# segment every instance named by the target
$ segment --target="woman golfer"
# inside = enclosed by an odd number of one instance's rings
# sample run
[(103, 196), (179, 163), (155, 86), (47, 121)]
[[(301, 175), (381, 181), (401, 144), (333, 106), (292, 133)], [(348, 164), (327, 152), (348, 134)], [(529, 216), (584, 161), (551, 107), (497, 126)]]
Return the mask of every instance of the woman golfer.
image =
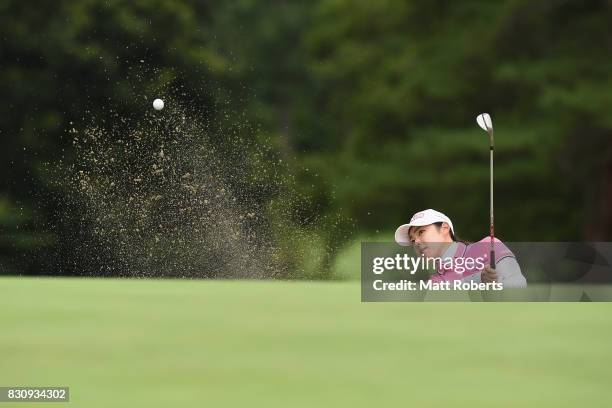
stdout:
[[(496, 261), (494, 269), (489, 266), (489, 257), (491, 246), (489, 236), (476, 243), (468, 244), (457, 240), (451, 220), (442, 213), (432, 209), (428, 209), (414, 214), (409, 223), (399, 226), (395, 233), (395, 241), (402, 246), (414, 245), (417, 252), (428, 258), (438, 258), (442, 261), (436, 266), (437, 271), (429, 278), (434, 281), (451, 281), (456, 280), (481, 282), (485, 283), (498, 282), (503, 284), (504, 288), (513, 287), (525, 287), (527, 284), (514, 254), (500, 241), (495, 238), (493, 246)], [(462, 267), (452, 266), (447, 265), (460, 265)]]

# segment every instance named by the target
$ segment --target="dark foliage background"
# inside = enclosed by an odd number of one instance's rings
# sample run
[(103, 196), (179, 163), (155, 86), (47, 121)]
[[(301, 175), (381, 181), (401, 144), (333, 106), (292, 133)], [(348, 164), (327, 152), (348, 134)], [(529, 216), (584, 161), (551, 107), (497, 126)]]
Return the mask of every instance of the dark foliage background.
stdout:
[[(283, 159), (302, 199), (292, 211), (300, 228), (312, 228), (328, 247), (337, 248), (350, 239), (377, 231), (390, 231), (420, 208), (436, 208), (450, 215), (463, 239), (476, 240), (488, 233), (488, 152), (486, 138), (475, 125), (476, 113), (491, 112), (496, 126), (496, 207), (498, 236), (509, 241), (611, 240), (612, 236), (612, 58), (612, 4), (609, 0), (465, 1), (398, 0), (234, 1), (45, 1), (34, 4), (10, 0), (0, 2), (0, 163), (0, 267), (4, 274), (71, 274), (83, 267), (62, 249), (78, 245), (79, 223), (69, 219), (59, 225), (55, 221), (65, 192), (52, 188), (47, 164), (72, 155), (67, 130), (111, 110), (135, 123), (160, 88), (182, 89), (178, 95), (188, 105), (201, 107), (198, 114), (221, 131), (237, 121), (249, 121), (248, 137), (271, 148)], [(339, 215), (354, 225), (348, 237), (346, 225), (326, 221)], [(321, 266), (325, 268), (336, 253), (333, 249)]]

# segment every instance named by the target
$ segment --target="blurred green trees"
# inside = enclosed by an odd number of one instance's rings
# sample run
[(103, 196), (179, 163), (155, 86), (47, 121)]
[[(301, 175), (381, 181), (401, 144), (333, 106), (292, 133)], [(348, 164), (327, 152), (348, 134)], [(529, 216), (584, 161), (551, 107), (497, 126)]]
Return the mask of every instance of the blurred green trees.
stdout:
[(308, 43), (316, 62), (311, 65), (332, 92), (322, 109), (334, 112), (341, 129), (343, 159), (329, 172), (337, 177), (339, 201), (350, 205), (351, 213), (369, 228), (397, 224), (419, 208), (435, 207), (449, 214), (464, 237), (474, 240), (486, 235), (487, 215), (487, 142), (473, 121), (478, 112), (491, 112), (497, 129), (496, 184), (497, 232), (506, 240), (541, 240), (602, 239), (612, 237), (610, 189), (611, 146), (610, 83), (611, 61), (607, 56), (612, 35), (607, 28), (612, 11), (609, 1), (577, 1), (447, 2), (415, 1), (355, 2), (331, 0), (322, 2), (316, 16), (317, 25), (307, 33)]
[[(1, 265), (9, 273), (71, 273), (82, 266), (72, 262), (71, 248), (79, 244), (76, 223), (64, 223), (58, 227), (50, 224), (58, 215), (63, 192), (51, 189), (46, 164), (56, 162), (65, 155), (69, 158), (71, 138), (65, 135), (76, 124), (88, 123), (95, 116), (102, 117), (112, 109), (127, 121), (135, 120), (149, 101), (137, 99), (133, 95), (148, 95), (165, 84), (179, 80), (184, 82), (184, 88), (194, 90), (185, 98), (209, 106), (212, 92), (204, 92), (201, 78), (211, 76), (220, 82), (228, 78), (226, 61), (207, 45), (212, 34), (206, 31), (210, 14), (209, 7), (185, 2), (143, 1), (109, 1), (84, 0), (79, 2), (63, 1), (43, 3), (36, 7), (19, 1), (5, 1), (0, 7), (0, 89), (6, 103), (0, 104), (2, 122), (2, 166), (1, 194), (7, 201), (0, 218), (3, 231), (0, 247), (5, 258), (14, 260)], [(40, 269), (52, 256), (57, 258), (60, 271)], [(189, 76), (176, 77), (179, 72), (190, 72)], [(25, 247), (19, 242), (30, 242)]]
[[(0, 5), (0, 89), (6, 101), (0, 105), (3, 175), (0, 194), (1, 262), (9, 273), (9, 260), (31, 247), (30, 273), (53, 273), (39, 269), (47, 248), (70, 235), (49, 231), (45, 220), (54, 215), (55, 192), (49, 191), (40, 164), (68, 148), (62, 135), (72, 121), (76, 122), (110, 106), (120, 106), (125, 117), (134, 117), (144, 108), (128, 94), (144, 94), (166, 83), (180, 82), (189, 90), (186, 99), (209, 105), (211, 97), (227, 98), (237, 115), (245, 113), (256, 126), (256, 136), (270, 141), (288, 164), (304, 197), (297, 216), (306, 220), (337, 213), (354, 220), (358, 231), (390, 231), (417, 210), (432, 207), (447, 213), (454, 221), (460, 236), (473, 241), (487, 234), (488, 212), (488, 153), (486, 136), (474, 124), (477, 113), (491, 112), (496, 128), (496, 217), (498, 236), (509, 241), (612, 239), (612, 94), (610, 49), (612, 6), (608, 0), (500, 1), (469, 0), (460, 2), (413, 0), (364, 1), (332, 0), (274, 2), (247, 0), (229, 2), (93, 1), (60, 1), (34, 8), (12, 0)], [(323, 239), (333, 243), (345, 240), (342, 227), (330, 222)]]

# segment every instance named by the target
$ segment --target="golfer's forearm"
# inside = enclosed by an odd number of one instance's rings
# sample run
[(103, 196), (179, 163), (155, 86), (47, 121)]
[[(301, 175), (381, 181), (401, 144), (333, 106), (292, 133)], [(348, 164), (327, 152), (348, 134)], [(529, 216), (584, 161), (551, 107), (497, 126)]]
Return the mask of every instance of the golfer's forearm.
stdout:
[[(522, 273), (519, 265), (515, 258), (511, 257), (507, 257), (499, 261), (496, 266), (496, 270), (498, 277), (498, 281), (504, 285), (504, 288), (515, 288), (526, 287), (527, 285), (526, 281)], [(481, 273), (475, 273), (462, 279), (463, 282), (468, 282), (472, 281), (477, 283), (481, 283)]]
[(514, 257), (507, 257), (498, 262), (496, 266), (496, 270), (500, 281), (504, 286), (504, 288), (518, 288), (527, 286), (526, 280), (522, 274), (520, 266), (517, 261)]

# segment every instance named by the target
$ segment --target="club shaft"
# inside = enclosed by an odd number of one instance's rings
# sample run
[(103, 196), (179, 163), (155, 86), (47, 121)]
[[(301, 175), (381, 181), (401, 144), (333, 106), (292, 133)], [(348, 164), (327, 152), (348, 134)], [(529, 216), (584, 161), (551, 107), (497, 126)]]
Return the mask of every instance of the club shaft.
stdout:
[(490, 264), (491, 268), (495, 268), (495, 263), (494, 240), (494, 198), (493, 183), (494, 175), (493, 171), (494, 157), (494, 150), (493, 137), (491, 133), (490, 154)]

